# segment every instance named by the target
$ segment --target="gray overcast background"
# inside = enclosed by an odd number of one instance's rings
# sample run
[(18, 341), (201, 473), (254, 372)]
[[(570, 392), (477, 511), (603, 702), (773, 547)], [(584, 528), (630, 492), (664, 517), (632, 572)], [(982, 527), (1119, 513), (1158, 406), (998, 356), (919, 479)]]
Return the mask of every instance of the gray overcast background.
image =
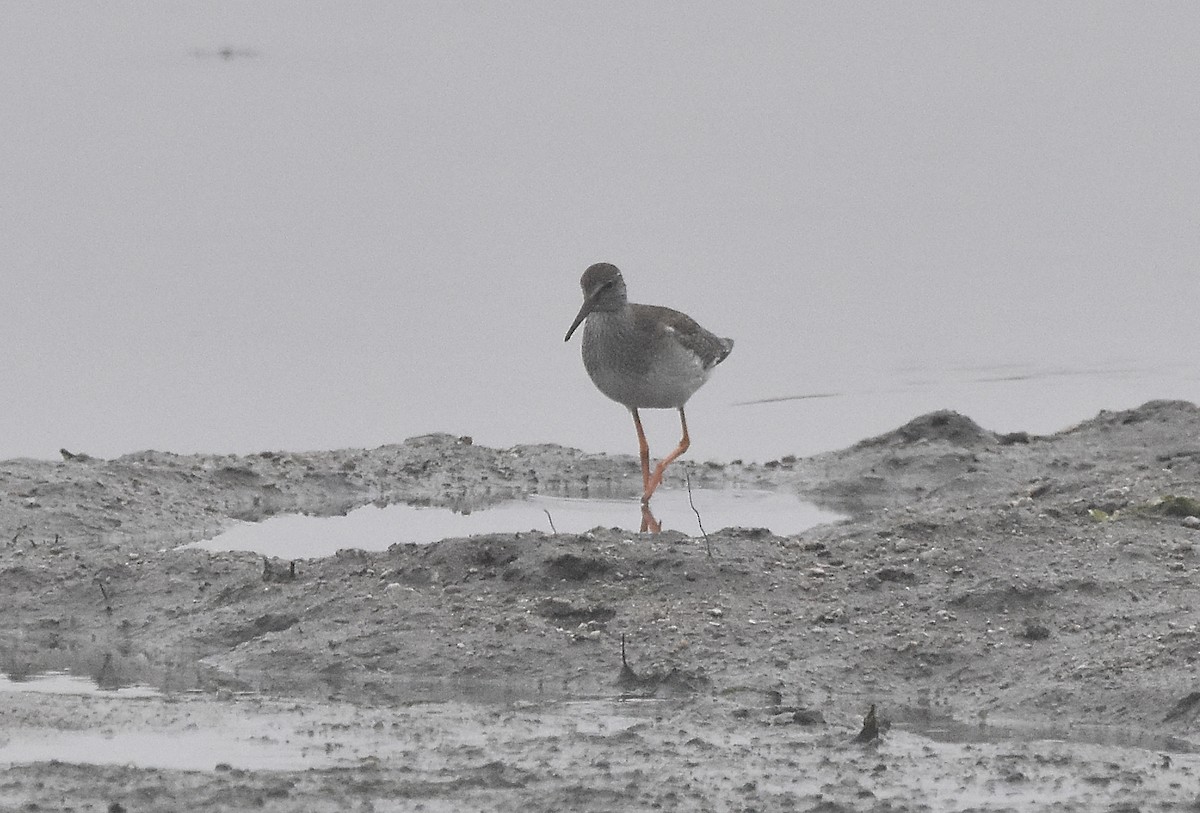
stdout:
[[(55, 456), (60, 446), (107, 456), (149, 447), (185, 452), (371, 446), (434, 430), (468, 434), (485, 443), (561, 442), (593, 450), (636, 452), (628, 414), (593, 390), (564, 332), (579, 305), (578, 275), (599, 259), (620, 265), (635, 300), (679, 307), (738, 347), (689, 408), (694, 457), (759, 458), (831, 448), (889, 428), (930, 408), (958, 408), (992, 429), (1045, 431), (1156, 396), (1200, 399), (1200, 3), (579, 3), (3, 2), (0, 32), (0, 456)], [(676, 441), (677, 422), (664, 411), (647, 427), (657, 452)], [(835, 392), (834, 398), (735, 407), (740, 400)], [(225, 45), (255, 53), (225, 61), (214, 54)]]

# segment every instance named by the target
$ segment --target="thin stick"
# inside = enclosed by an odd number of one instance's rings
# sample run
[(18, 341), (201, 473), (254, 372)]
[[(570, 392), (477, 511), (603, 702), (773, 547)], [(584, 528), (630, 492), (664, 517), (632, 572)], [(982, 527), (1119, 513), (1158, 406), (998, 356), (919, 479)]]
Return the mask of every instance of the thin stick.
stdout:
[(690, 468), (685, 470), (685, 478), (690, 506), (697, 519), (698, 525), (705, 540), (707, 553), (708, 558), (712, 558), (712, 550), (710, 540), (703, 526), (700, 514), (694, 504), (690, 479)]
[(105, 612), (111, 614), (113, 610), (112, 609), (110, 598), (101, 577), (97, 576), (94, 580), (100, 590), (105, 602)]
[(543, 510), (547, 517), (549, 521), (550, 526), (552, 530), (553, 535), (557, 535), (557, 531), (553, 522), (553, 520), (549, 510), (544, 508)]

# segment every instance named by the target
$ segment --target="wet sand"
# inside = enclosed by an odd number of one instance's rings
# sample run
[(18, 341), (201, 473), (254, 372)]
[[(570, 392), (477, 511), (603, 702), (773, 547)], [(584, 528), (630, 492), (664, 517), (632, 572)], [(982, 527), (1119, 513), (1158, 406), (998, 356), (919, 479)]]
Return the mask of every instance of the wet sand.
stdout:
[[(144, 452), (112, 460), (4, 461), (0, 505), (0, 668), (15, 681), (52, 669), (92, 675), (108, 692), (79, 696), (0, 691), (0, 809), (7, 810), (712, 810), (1179, 810), (1200, 798), (1195, 737), (1200, 618), (1195, 589), (1200, 510), (1200, 409), (1184, 402), (1152, 402), (1132, 411), (1110, 412), (1051, 436), (996, 435), (953, 413), (935, 413), (839, 452), (754, 465), (690, 462), (673, 470), (669, 487), (745, 487), (789, 490), (850, 517), (785, 538), (746, 522), (702, 537), (637, 534), (639, 474), (635, 458), (585, 454), (549, 444), (492, 450), (446, 434), (369, 450), (210, 457)], [(403, 502), (471, 508), (529, 494), (630, 498), (626, 527), (579, 534), (496, 534), (294, 561), (178, 547), (233, 523), (292, 512), (336, 515), (361, 505)], [(21, 759), (19, 746), (63, 736), (154, 739), (223, 733), (197, 746), (212, 762), (160, 766)], [(852, 743), (871, 703), (890, 724), (876, 743)], [(124, 699), (119, 686), (156, 686), (156, 696)]]

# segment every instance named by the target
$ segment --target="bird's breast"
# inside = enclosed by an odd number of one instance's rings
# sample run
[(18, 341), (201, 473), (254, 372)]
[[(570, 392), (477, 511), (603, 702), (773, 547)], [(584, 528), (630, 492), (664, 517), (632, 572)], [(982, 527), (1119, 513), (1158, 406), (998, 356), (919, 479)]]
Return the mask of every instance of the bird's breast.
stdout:
[(635, 321), (620, 313), (594, 312), (589, 315), (583, 331), (582, 354), (585, 367), (596, 387), (611, 399), (632, 408), (675, 408), (683, 406), (688, 399), (707, 379), (708, 373), (699, 357), (679, 342), (670, 330), (641, 330)]

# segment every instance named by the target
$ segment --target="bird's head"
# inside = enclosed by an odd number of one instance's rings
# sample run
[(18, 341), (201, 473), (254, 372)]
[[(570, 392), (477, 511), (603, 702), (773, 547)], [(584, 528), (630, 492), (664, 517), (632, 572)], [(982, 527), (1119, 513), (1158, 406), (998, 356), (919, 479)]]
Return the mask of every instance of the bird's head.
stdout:
[(627, 304), (627, 291), (622, 275), (616, 266), (609, 263), (598, 263), (587, 268), (580, 280), (584, 301), (575, 319), (566, 334), (564, 341), (569, 340), (574, 332), (592, 311), (617, 311)]

